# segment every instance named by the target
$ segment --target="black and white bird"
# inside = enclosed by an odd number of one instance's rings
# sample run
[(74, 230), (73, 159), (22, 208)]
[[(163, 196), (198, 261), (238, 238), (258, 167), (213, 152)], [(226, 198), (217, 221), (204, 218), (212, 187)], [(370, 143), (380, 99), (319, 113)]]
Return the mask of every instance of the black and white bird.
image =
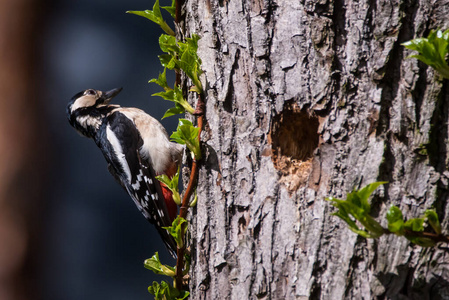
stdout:
[(172, 236), (162, 227), (171, 226), (177, 212), (177, 207), (173, 200), (171, 192), (154, 177), (163, 174), (171, 177), (176, 173), (182, 157), (183, 147), (179, 144), (170, 142), (169, 138), (165, 129), (158, 121), (140, 109), (120, 107), (121, 106), (108, 103), (123, 89), (117, 88), (106, 92), (90, 89), (77, 93), (68, 104), (67, 113), (70, 124), (82, 135), (93, 139), (102, 152), (108, 164), (109, 171), (128, 193), (144, 216), (156, 227), (164, 242), (172, 255), (176, 255), (176, 244)]

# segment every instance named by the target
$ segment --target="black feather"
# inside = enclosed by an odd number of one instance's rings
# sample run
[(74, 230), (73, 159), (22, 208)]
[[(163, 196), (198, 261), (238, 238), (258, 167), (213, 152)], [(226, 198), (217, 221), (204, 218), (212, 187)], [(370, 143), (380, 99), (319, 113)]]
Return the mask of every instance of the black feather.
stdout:
[[(165, 244), (173, 256), (176, 256), (176, 243), (173, 238), (163, 227), (171, 226), (171, 221), (167, 210), (159, 181), (155, 177), (155, 173), (150, 162), (142, 158), (139, 151), (143, 143), (143, 141), (134, 123), (124, 115), (117, 111), (107, 117), (103, 122), (94, 139), (98, 146), (102, 151), (108, 163), (108, 168), (110, 172), (125, 189), (134, 201), (137, 207), (150, 222), (155, 225)], [(111, 155), (117, 150), (107, 137), (107, 130), (113, 131), (120, 145), (125, 159), (121, 160), (115, 155)], [(127, 176), (126, 167), (128, 167), (130, 178)], [(122, 165), (126, 161), (126, 166)]]

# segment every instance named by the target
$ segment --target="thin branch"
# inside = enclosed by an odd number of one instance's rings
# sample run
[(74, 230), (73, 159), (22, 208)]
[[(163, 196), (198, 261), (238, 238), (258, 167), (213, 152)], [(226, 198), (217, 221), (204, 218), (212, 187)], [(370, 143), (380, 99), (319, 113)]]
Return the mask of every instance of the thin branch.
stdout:
[[(449, 236), (443, 234), (439, 234), (428, 232), (420, 232), (408, 230), (404, 230), (404, 232), (403, 236), (406, 237), (406, 236), (410, 237), (423, 238), (427, 238), (432, 240), (437, 243), (440, 242), (449, 243)], [(384, 227), (384, 232), (387, 234), (395, 234), (389, 230), (385, 228)]]
[(182, 4), (183, 6), (184, 0), (176, 0), (176, 4), (175, 19), (175, 23), (179, 25), (181, 20)]
[[(192, 162), (191, 172), (188, 185), (184, 194), (181, 205), (179, 216), (186, 219), (189, 206), (190, 199), (195, 189), (198, 175), (198, 162), (194, 158)], [(175, 275), (176, 288), (180, 290), (182, 287), (183, 272), (184, 264), (184, 256), (186, 245), (185, 240), (182, 247), (177, 249), (176, 277)], [(199, 129), (198, 138), (199, 142), (203, 126), (204, 102), (203, 95), (199, 94), (196, 108), (195, 113), (197, 116), (197, 126)], [(182, 229), (182, 235), (183, 241), (185, 238), (185, 233), (186, 225), (184, 225)], [(197, 114), (200, 110), (202, 114)]]
[(419, 232), (407, 230), (405, 230), (405, 232), (404, 236), (407, 236), (421, 238), (427, 238), (432, 240), (436, 242), (442, 242), (449, 243), (449, 236), (443, 235), (444, 234), (439, 234), (427, 232)]
[[(192, 162), (191, 172), (188, 185), (184, 194), (181, 205), (179, 216), (186, 219), (190, 200), (196, 186), (197, 179), (198, 175), (198, 162), (194, 158)], [(176, 267), (175, 284), (177, 289), (180, 290), (182, 289), (183, 274), (183, 269), (185, 265), (184, 260), (184, 255), (186, 247), (185, 244), (185, 235), (186, 225), (184, 225), (182, 229), (183, 247), (177, 249), (177, 258)], [(197, 116), (197, 126), (199, 129), (198, 138), (199, 142), (203, 126), (204, 102), (203, 95), (199, 94), (197, 105), (194, 115)], [(176, 0), (175, 22), (179, 27), (181, 20), (182, 6), (185, 0)], [(176, 71), (175, 84), (179, 86), (181, 83), (181, 75), (180, 71)]]

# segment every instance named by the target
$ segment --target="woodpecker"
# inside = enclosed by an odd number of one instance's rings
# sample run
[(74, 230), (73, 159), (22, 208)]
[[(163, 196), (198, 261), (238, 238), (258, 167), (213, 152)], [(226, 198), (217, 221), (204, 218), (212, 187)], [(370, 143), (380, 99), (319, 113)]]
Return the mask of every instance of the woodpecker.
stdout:
[(93, 139), (102, 152), (108, 164), (108, 170), (113, 176), (128, 193), (140, 211), (156, 228), (171, 254), (176, 257), (176, 244), (172, 236), (162, 227), (171, 226), (177, 212), (177, 206), (174, 202), (170, 190), (158, 181), (154, 176), (165, 174), (170, 177), (176, 173), (182, 157), (183, 147), (176, 143), (171, 142), (165, 129), (158, 121), (140, 109), (122, 107), (118, 105), (110, 104), (111, 99), (119, 93), (123, 88), (117, 88), (106, 92), (90, 89), (80, 92), (73, 96), (67, 107), (67, 115), (70, 124), (83, 136)]

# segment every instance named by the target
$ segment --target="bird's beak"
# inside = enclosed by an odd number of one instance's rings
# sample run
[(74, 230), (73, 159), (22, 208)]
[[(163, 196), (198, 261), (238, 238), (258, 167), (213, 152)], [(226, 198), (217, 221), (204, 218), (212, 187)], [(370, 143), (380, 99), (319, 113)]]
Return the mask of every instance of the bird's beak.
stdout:
[(103, 103), (108, 104), (111, 100), (114, 97), (121, 92), (122, 88), (120, 87), (121, 88), (116, 88), (109, 91), (103, 93), (102, 97), (103, 99)]

